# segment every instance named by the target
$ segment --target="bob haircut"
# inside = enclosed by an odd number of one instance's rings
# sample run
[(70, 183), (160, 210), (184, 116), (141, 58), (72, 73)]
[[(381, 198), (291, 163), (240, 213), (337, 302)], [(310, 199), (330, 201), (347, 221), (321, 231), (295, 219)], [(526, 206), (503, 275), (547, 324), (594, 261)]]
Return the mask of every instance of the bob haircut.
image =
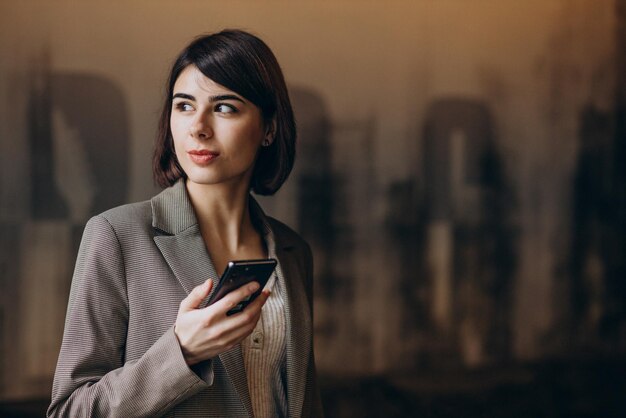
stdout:
[(259, 38), (249, 33), (239, 30), (223, 30), (221, 32), (196, 38), (182, 51), (175, 61), (169, 75), (165, 101), (160, 117), (153, 161), (153, 173), (155, 182), (164, 188), (172, 185), (180, 179), (187, 177), (176, 157), (170, 123), (174, 84), (181, 73), (188, 65), (194, 65), (209, 79), (239, 94), (259, 108), (266, 127), (274, 126), (273, 140), (269, 146), (262, 146), (258, 152), (250, 186), (255, 193), (261, 195), (272, 195), (279, 189), (287, 178), (293, 167), (295, 156), (296, 130), (294, 116), (284, 78), (278, 62), (269, 47)]

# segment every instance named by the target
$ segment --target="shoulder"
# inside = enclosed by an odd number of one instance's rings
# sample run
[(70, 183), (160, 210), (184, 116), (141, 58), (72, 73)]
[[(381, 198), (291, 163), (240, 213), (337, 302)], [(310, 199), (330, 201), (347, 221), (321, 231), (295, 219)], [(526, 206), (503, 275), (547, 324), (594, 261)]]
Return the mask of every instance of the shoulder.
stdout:
[(140, 202), (127, 204), (110, 209), (96, 216), (104, 218), (113, 225), (118, 225), (130, 222), (136, 223), (137, 222), (151, 222), (152, 216), (150, 200)]
[(85, 232), (112, 232), (117, 236), (131, 235), (141, 232), (147, 232), (151, 230), (152, 217), (150, 201), (144, 201), (142, 202), (132, 203), (119, 206), (108, 210), (92, 217), (87, 223), (85, 228)]
[(85, 254), (90, 254), (97, 259), (117, 262), (121, 259), (128, 261), (146, 255), (154, 246), (155, 230), (152, 226), (152, 221), (150, 201), (122, 205), (108, 210), (92, 217), (86, 224), (82, 234), (81, 245), (81, 251)]

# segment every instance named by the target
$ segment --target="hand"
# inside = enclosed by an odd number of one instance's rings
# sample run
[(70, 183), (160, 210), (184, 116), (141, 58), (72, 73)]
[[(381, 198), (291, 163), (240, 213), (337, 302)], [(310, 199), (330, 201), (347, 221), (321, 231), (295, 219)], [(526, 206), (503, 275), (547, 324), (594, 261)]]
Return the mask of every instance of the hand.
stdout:
[(186, 298), (181, 302), (174, 329), (187, 364), (192, 365), (215, 356), (228, 350), (240, 342), (252, 332), (260, 317), (262, 307), (269, 296), (270, 291), (264, 291), (240, 313), (228, 316), (226, 313), (244, 299), (255, 292), (260, 287), (257, 282), (249, 283), (231, 292), (218, 301), (209, 306), (202, 309), (198, 309), (199, 304), (208, 296), (212, 286), (212, 281), (208, 280), (204, 283), (194, 288)]

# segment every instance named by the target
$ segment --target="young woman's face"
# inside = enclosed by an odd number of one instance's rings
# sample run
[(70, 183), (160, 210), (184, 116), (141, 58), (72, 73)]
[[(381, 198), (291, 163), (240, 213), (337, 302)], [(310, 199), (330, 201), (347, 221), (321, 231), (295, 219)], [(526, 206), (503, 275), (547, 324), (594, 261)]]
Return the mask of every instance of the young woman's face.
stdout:
[(205, 185), (222, 183), (237, 186), (244, 182), (249, 185), (257, 153), (265, 136), (264, 124), (258, 107), (234, 92), (214, 82), (205, 76), (195, 66), (191, 65), (183, 70), (174, 85), (170, 123), (177, 158), (189, 181)]

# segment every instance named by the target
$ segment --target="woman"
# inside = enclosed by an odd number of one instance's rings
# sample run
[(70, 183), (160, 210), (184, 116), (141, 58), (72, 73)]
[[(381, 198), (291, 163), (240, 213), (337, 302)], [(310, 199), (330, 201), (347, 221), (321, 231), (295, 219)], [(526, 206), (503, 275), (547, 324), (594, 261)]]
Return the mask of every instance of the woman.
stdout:
[[(117, 207), (91, 219), (86, 226), (74, 273), (62, 346), (56, 371), (48, 416), (131, 417), (135, 416), (218, 417), (321, 416), (321, 409), (312, 348), (312, 259), (309, 246), (288, 227), (265, 215), (248, 192), (269, 195), (277, 191), (293, 167), (296, 133), (292, 110), (281, 70), (270, 49), (258, 38), (244, 31), (228, 30), (196, 39), (177, 57), (170, 74), (154, 159), (154, 178), (166, 189), (149, 201)], [(243, 286), (207, 307), (208, 298), (228, 260), (268, 258), (278, 259), (272, 290), (267, 289), (240, 313), (226, 316), (227, 311), (258, 289), (258, 283)]]

